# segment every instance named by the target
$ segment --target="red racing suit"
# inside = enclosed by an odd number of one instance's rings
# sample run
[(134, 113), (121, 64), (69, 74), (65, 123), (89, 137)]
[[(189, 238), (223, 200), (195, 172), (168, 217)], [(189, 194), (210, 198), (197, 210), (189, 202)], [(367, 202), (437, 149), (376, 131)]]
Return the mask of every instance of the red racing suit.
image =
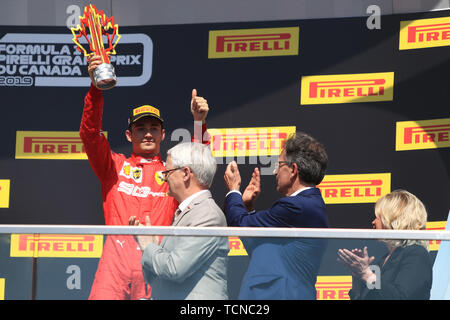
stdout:
[[(158, 177), (157, 171), (164, 171), (165, 167), (160, 155), (148, 159), (133, 154), (128, 159), (125, 155), (112, 152), (108, 142), (102, 132), (102, 123), (103, 101), (102, 92), (92, 84), (86, 98), (80, 128), (80, 135), (91, 166), (101, 184), (101, 191), (105, 221), (106, 225), (128, 225), (129, 216), (136, 216), (139, 221), (145, 221), (145, 217), (149, 215), (152, 226), (170, 226), (178, 203), (174, 198), (167, 195), (169, 185)], [(108, 235), (106, 239), (89, 298), (97, 300), (127, 300), (146, 299), (150, 297), (151, 288), (145, 284), (142, 271), (141, 258), (142, 254), (133, 236), (127, 235)], [(206, 125), (202, 125), (202, 132), (206, 131)]]

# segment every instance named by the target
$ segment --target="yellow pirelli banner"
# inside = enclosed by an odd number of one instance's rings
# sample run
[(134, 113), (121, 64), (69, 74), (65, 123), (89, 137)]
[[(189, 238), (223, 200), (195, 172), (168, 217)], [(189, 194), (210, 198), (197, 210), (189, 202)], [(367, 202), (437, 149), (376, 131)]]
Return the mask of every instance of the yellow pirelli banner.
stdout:
[(413, 150), (443, 148), (450, 147), (450, 118), (445, 118), (439, 119), (413, 121), (404, 121), (396, 122), (396, 151)]
[(391, 192), (391, 173), (375, 173), (373, 174), (354, 174), (332, 175), (326, 175), (321, 183), (317, 186), (320, 190), (325, 203), (328, 204), (339, 204), (362, 203), (374, 203), (381, 197)]
[(247, 256), (248, 254), (242, 242), (239, 237), (229, 237), (229, 248), (230, 250), (228, 254), (230, 256)]
[(0, 300), (4, 300), (5, 298), (5, 278), (0, 278)]
[(256, 57), (279, 56), (298, 55), (299, 47), (299, 26), (295, 27), (273, 28), (247, 29), (219, 30), (213, 30), (209, 32), (209, 40), (208, 59), (227, 58), (239, 58)]
[(416, 49), (446, 46), (450, 46), (450, 17), (440, 17), (442, 18), (418, 19), (420, 20), (401, 21), (400, 26), (399, 49), (402, 50)]
[(350, 300), (350, 297), (348, 296), (348, 292), (352, 287), (352, 276), (317, 276), (317, 280), (315, 285), (317, 293), (317, 300)]
[(286, 126), (284, 127), (234, 128), (212, 129), (208, 129), (208, 132), (211, 136), (211, 150), (214, 157), (237, 157), (260, 156), (271, 156), (280, 154), (286, 139), (292, 134), (296, 132), (296, 126)]
[[(50, 257), (73, 258), (97, 258), (101, 257), (103, 246), (103, 235), (64, 235), (42, 234), (11, 234), (10, 257), (33, 257), (37, 258)], [(229, 256), (248, 256), (247, 252), (242, 242), (239, 237), (229, 237)]]
[[(431, 221), (426, 223), (426, 230), (445, 230), (446, 225), (446, 221)], [(429, 250), (432, 251), (438, 251), (441, 243), (441, 240), (430, 240), (429, 243)]]
[(334, 104), (362, 102), (392, 101), (394, 90), (394, 72), (387, 72), (383, 73), (370, 73), (350, 74), (328, 75), (321, 75), (303, 76), (301, 79), (301, 105), (328, 104)]
[(75, 235), (39, 234), (11, 234), (10, 257), (33, 257), (37, 258), (48, 257), (75, 258), (98, 258), (101, 256), (103, 248), (103, 235)]
[[(78, 132), (68, 131), (57, 132), (55, 131), (16, 131), (16, 146), (15, 159), (43, 159), (66, 160), (86, 160), (87, 156), (84, 150), (84, 147)], [(104, 136), (107, 137), (107, 132), (103, 132)]]
[(6, 179), (0, 179), (0, 208), (9, 208), (10, 190), (10, 180)]

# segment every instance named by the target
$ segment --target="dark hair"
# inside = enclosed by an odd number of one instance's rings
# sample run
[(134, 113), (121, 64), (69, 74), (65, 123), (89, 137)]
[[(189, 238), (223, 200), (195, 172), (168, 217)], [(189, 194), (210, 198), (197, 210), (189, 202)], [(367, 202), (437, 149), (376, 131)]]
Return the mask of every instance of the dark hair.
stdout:
[[(128, 130), (132, 131), (130, 130), (132, 130), (132, 125), (136, 123), (138, 121), (134, 122), (131, 122), (129, 119)], [(161, 126), (161, 129), (164, 129), (164, 123), (160, 120), (156, 118), (154, 118), (158, 120)]]
[(286, 141), (284, 148), (286, 152), (286, 158), (288, 162), (297, 163), (299, 175), (301, 182), (310, 183), (317, 185), (323, 180), (328, 164), (328, 158), (324, 146), (319, 142), (310, 136), (302, 132), (297, 132), (289, 137)]

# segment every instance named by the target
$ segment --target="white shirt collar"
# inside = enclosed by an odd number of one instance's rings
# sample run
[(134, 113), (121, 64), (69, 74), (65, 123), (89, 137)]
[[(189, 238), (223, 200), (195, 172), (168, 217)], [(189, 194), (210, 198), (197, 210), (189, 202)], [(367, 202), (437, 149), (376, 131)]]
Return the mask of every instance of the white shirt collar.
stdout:
[(209, 190), (205, 189), (207, 190), (202, 190), (193, 194), (187, 198), (179, 204), (178, 209), (180, 209), (180, 212), (184, 211), (188, 206), (191, 201), (198, 196), (203, 193), (207, 192)]
[(313, 187), (305, 187), (303, 188), (302, 188), (296, 191), (289, 196), (293, 197), (291, 196), (295, 196), (297, 195), (303, 191), (308, 190), (306, 189), (310, 189)]

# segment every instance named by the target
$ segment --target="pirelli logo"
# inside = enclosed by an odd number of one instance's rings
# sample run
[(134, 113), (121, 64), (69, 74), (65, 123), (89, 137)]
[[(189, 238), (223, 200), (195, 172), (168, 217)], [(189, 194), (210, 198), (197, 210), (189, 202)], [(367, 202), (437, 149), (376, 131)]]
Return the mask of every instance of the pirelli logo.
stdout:
[(0, 208), (9, 208), (10, 190), (10, 180), (5, 179), (1, 179), (0, 182)]
[(345, 74), (337, 75), (309, 76), (305, 76), (301, 78), (301, 105), (326, 104), (354, 103), (359, 102), (393, 101), (394, 72), (388, 72), (386, 73)]
[(11, 236), (10, 257), (57, 257), (96, 258), (100, 257), (103, 249), (103, 235), (64, 235), (42, 234), (12, 234)]
[(352, 276), (318, 276), (315, 287), (317, 292), (317, 300), (350, 300), (350, 297), (348, 296), (348, 292), (352, 287)]
[(404, 121), (396, 123), (396, 151), (426, 149), (450, 147), (450, 118), (446, 118), (444, 119), (425, 120), (417, 121)]
[(335, 175), (326, 175), (318, 187), (326, 204), (339, 204), (362, 203), (375, 203), (378, 199), (391, 191), (391, 173), (377, 173), (375, 174), (357, 174)]
[(450, 17), (444, 17), (440, 18), (436, 18), (416, 20), (406, 21), (400, 21), (400, 32), (399, 49), (404, 50), (435, 47), (446, 46), (450, 45)]
[(284, 145), (286, 139), (292, 134), (296, 132), (296, 126), (287, 126), (285, 127), (271, 127), (249, 128), (235, 128), (213, 129), (208, 129), (208, 131), (211, 136), (211, 149), (214, 157), (235, 157), (258, 156), (264, 156), (279, 155)]
[[(432, 221), (426, 223), (426, 230), (445, 230), (446, 226), (446, 221)], [(432, 251), (438, 251), (441, 243), (441, 240), (430, 240), (429, 243), (429, 250)]]
[(229, 30), (215, 30), (209, 32), (209, 42), (208, 59), (221, 58), (237, 58), (254, 57), (277, 56), (298, 55), (299, 45), (299, 27), (289, 27), (285, 28), (273, 28), (251, 29)]
[[(44, 159), (67, 160), (83, 160), (87, 159), (83, 144), (79, 135), (79, 132), (73, 132), (33, 131), (17, 131), (16, 136), (16, 159)], [(102, 133), (107, 137), (107, 132)]]
[(247, 256), (248, 254), (242, 242), (239, 237), (229, 237), (229, 246), (230, 252), (229, 250), (228, 256)]
[(5, 278), (0, 278), (0, 300), (4, 300), (5, 298)]
[(133, 116), (140, 115), (138, 114), (145, 113), (153, 113), (157, 115), (158, 116), (160, 116), (160, 111), (156, 108), (152, 106), (148, 105), (146, 105), (141, 107), (140, 107), (133, 110)]

